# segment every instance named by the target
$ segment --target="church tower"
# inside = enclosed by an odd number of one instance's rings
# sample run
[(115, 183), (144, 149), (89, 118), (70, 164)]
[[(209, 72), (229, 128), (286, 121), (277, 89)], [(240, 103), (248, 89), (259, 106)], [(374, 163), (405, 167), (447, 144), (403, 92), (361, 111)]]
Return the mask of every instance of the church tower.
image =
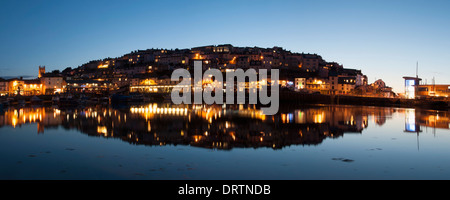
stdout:
[(42, 74), (45, 74), (45, 66), (39, 66), (39, 71), (38, 78), (40, 78), (44, 75)]

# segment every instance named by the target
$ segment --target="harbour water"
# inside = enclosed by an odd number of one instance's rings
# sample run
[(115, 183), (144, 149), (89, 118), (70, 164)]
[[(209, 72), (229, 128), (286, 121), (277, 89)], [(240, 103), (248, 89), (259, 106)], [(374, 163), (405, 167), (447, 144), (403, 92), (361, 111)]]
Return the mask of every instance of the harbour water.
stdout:
[(123, 180), (147, 179), (168, 180), (260, 180), (343, 180), (450, 179), (450, 112), (445, 111), (387, 107), (311, 105), (307, 106), (283, 105), (277, 115), (265, 116), (257, 107), (251, 106), (144, 104), (118, 107), (102, 106), (64, 109), (56, 107), (37, 107), (5, 108), (0, 114), (0, 180), (17, 180), (71, 180), (78, 179)]

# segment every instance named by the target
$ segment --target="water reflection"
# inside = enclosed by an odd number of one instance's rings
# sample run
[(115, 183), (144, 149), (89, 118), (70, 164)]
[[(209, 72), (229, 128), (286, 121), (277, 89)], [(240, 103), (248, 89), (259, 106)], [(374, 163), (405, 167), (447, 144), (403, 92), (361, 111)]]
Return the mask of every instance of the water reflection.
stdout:
[(405, 132), (413, 132), (418, 133), (422, 132), (422, 128), (432, 128), (433, 130), (438, 129), (450, 129), (450, 113), (441, 111), (433, 110), (423, 110), (409, 109), (405, 109)]
[(90, 136), (110, 138), (118, 138), (132, 144), (155, 145), (188, 145), (206, 148), (223, 149), (230, 149), (238, 147), (267, 147), (277, 149), (292, 145), (316, 145), (321, 143), (327, 138), (337, 138), (350, 133), (361, 134), (371, 124), (381, 126), (396, 113), (405, 114), (405, 132), (420, 133), (422, 128), (434, 128), (449, 129), (450, 119), (448, 112), (408, 109), (352, 106), (321, 106), (295, 109), (288, 107), (282, 108), (276, 116), (267, 116), (254, 106), (237, 106), (231, 105), (223, 106), (152, 104), (120, 108), (102, 107), (93, 107), (62, 110), (56, 107), (41, 107), (9, 108), (0, 114), (0, 127), (9, 126), (16, 128), (28, 123), (37, 123), (37, 134), (43, 134), (46, 129), (61, 127), (68, 129), (75, 129)]

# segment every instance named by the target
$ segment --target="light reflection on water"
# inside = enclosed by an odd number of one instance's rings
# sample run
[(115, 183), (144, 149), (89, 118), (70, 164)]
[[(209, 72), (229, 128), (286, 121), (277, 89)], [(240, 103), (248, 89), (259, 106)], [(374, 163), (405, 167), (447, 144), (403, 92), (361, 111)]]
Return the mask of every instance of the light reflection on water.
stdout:
[(278, 115), (266, 116), (255, 106), (220, 106), (149, 104), (116, 108), (106, 107), (94, 107), (71, 109), (62, 109), (55, 107), (39, 107), (11, 108), (0, 113), (0, 179), (450, 179), (450, 160), (446, 156), (450, 151), (449, 112), (411, 109), (355, 106), (334, 106), (282, 107)]

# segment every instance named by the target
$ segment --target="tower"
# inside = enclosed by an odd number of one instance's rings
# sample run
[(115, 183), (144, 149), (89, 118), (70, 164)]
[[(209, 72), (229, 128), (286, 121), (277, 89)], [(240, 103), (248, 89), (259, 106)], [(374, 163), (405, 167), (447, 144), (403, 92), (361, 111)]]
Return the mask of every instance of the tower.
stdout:
[(38, 78), (40, 78), (44, 75), (42, 74), (45, 74), (45, 66), (39, 66), (39, 71)]

